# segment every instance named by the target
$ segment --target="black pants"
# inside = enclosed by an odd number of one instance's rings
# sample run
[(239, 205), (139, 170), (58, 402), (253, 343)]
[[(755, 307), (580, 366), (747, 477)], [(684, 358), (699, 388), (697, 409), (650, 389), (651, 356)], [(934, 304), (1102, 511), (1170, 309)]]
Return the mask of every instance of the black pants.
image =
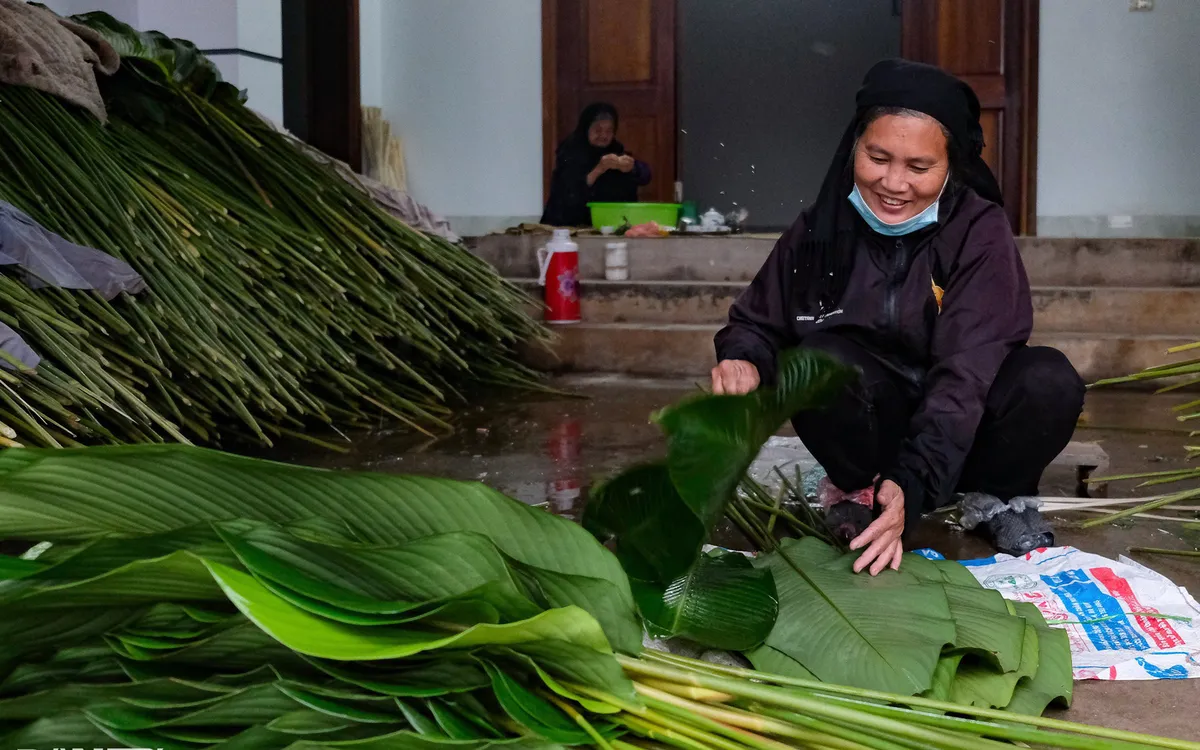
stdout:
[[(987, 395), (985, 411), (956, 487), (959, 492), (980, 491), (1005, 499), (1023, 495), (1036, 495), (1043, 470), (1068, 445), (1082, 409), (1085, 387), (1075, 369), (1060, 351), (1045, 347), (1023, 347), (1013, 351), (1003, 363)], [(827, 408), (798, 414), (792, 421), (798, 435), (838, 488), (849, 492), (871, 486), (876, 476), (891, 466), (908, 431), (909, 422), (922, 397), (919, 391), (856, 343), (834, 334), (813, 334), (802, 341), (803, 346), (820, 349), (859, 369), (861, 378)], [(940, 505), (951, 501), (951, 496), (932, 499)]]

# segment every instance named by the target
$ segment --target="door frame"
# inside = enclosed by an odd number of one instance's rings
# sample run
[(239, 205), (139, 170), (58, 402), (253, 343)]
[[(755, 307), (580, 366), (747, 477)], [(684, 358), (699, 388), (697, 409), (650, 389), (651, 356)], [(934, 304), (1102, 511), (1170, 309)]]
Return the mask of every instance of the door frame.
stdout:
[(362, 113), (361, 108), (359, 0), (280, 0), (281, 11), (283, 59), (282, 68), (284, 126), (300, 139), (328, 155), (345, 162), (356, 172), (361, 169), (362, 150), (361, 145)]
[[(960, 76), (974, 88), (984, 108), (1004, 107), (1005, 120), (1001, 137), (1003, 155), (999, 177), (1004, 188), (1005, 208), (1015, 233), (1032, 236), (1036, 231), (1037, 133), (1038, 69), (1040, 0), (1004, 0), (1004, 92), (993, 86), (982, 85), (971, 76)], [(903, 58), (937, 65), (939, 58), (938, 7), (947, 2), (970, 2), (970, 0), (903, 0), (902, 51)]]
[(542, 105), (543, 203), (548, 199), (557, 145), (562, 137), (558, 131), (557, 111), (558, 103), (556, 42), (558, 35), (558, 13), (556, 0), (541, 0)]

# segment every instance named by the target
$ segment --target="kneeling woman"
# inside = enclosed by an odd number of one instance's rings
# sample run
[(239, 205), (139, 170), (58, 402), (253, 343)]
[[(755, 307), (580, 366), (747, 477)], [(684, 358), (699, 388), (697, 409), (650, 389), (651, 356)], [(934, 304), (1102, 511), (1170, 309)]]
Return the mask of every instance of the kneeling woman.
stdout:
[[(950, 502), (955, 492), (981, 492), (1003, 500), (1036, 493), (1043, 470), (1068, 443), (1083, 405), (1084, 383), (1064, 355), (1053, 349), (1027, 346), (1032, 324), (1030, 289), (994, 176), (981, 159), (983, 143), (978, 99), (967, 85), (936, 68), (904, 61), (885, 61), (872, 68), (857, 96), (857, 115), (844, 136), (815, 203), (780, 239), (763, 268), (731, 309), (727, 326), (715, 337), (719, 363), (712, 373), (714, 393), (747, 393), (774, 376), (777, 351), (799, 345), (823, 350), (860, 370), (860, 378), (829, 408), (797, 415), (793, 423), (800, 438), (828, 473), (835, 501), (875, 497), (880, 515), (851, 541), (851, 549), (863, 549), (854, 570), (898, 568), (903, 550), (901, 535), (925, 513)], [(1011, 509), (996, 516), (1045, 526), (1031, 509), (1020, 515)]]

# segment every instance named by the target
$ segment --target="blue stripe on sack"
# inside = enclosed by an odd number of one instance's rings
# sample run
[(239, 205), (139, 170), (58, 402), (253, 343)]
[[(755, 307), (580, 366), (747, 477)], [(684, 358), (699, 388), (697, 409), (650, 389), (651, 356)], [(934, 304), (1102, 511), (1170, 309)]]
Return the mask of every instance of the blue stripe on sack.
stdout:
[(992, 556), (992, 557), (958, 561), (963, 565), (967, 567), (979, 567), (994, 564), (998, 561), (996, 556)]
[(1117, 599), (1101, 590), (1087, 575), (1083, 570), (1075, 569), (1052, 575), (1041, 575), (1041, 580), (1055, 592), (1069, 612), (1080, 621), (1089, 639), (1097, 650), (1130, 650), (1143, 651), (1151, 649), (1148, 642), (1135, 628), (1126, 615)]

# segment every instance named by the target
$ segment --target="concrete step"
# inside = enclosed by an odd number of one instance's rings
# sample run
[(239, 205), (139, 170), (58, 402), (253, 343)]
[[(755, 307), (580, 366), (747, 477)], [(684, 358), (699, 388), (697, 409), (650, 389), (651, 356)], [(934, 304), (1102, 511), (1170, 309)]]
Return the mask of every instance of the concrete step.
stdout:
[[(532, 349), (526, 352), (526, 360), (539, 369), (561, 372), (617, 372), (637, 376), (662, 377), (692, 377), (704, 382), (715, 361), (713, 338), (720, 325), (665, 323), (583, 323), (556, 327), (557, 341), (548, 349)], [(1088, 382), (1121, 375), (1168, 361), (1167, 349), (1195, 339), (1178, 336), (1131, 336), (1123, 334), (1084, 333), (1048, 333), (1034, 336), (1033, 344), (1054, 346), (1064, 352)], [(1175, 355), (1174, 360), (1183, 359), (1185, 355)]]
[[(1200, 287), (1200, 239), (1052, 238), (1020, 237), (1018, 241), (1032, 284), (1040, 286)], [(775, 238), (748, 235), (723, 237), (683, 237), (626, 239), (631, 280), (646, 281), (749, 282), (757, 272), (775, 244)], [(539, 274), (535, 250), (546, 243), (547, 235), (493, 235), (467, 240), (473, 251), (509, 278), (534, 278)], [(580, 247), (581, 279), (604, 279), (604, 246), (611, 238), (593, 236), (575, 238)]]
[[(1035, 333), (1056, 331), (1172, 335), (1200, 337), (1200, 288), (1035, 287), (1033, 293)], [(589, 323), (719, 324), (725, 321), (730, 306), (745, 286), (743, 282), (633, 281), (617, 282), (591, 279), (581, 283), (582, 319)], [(516, 279), (516, 283), (536, 299), (542, 294), (536, 279)], [(536, 305), (530, 312), (536, 315)]]

